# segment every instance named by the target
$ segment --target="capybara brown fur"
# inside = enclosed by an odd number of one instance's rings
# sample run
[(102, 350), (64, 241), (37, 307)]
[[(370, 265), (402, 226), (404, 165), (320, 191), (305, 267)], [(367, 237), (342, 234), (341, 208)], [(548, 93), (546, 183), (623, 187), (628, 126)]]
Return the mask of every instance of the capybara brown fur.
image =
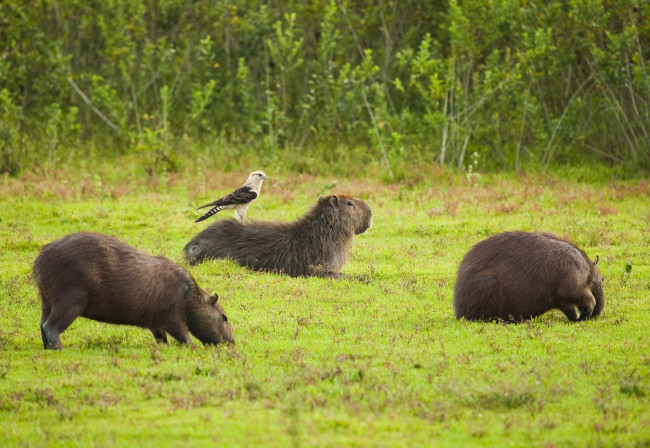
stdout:
[(571, 243), (549, 233), (505, 232), (490, 237), (476, 244), (464, 257), (459, 267), (454, 292), (455, 317), (470, 320), (495, 320), (519, 322), (538, 316), (552, 309), (559, 309), (572, 321), (582, 321), (601, 314), (605, 305), (602, 277), (597, 267), (598, 257), (593, 263), (583, 251)]
[(341, 270), (348, 258), (354, 235), (365, 232), (372, 225), (372, 214), (369, 206), (362, 200), (344, 195), (332, 195), (319, 198), (315, 206), (299, 219), (289, 223), (276, 222), (254, 221), (243, 224), (233, 219), (220, 220), (205, 229), (194, 237), (184, 248), (185, 257), (192, 264), (200, 262), (207, 258), (231, 259), (254, 270), (284, 273), (294, 277), (307, 276), (342, 277)]
[(81, 232), (68, 235), (44, 246), (34, 264), (33, 273), (42, 300), (41, 334), (45, 349), (62, 349), (60, 335), (79, 316), (107, 323), (133, 325), (149, 329), (159, 342), (167, 342), (167, 333), (182, 343), (191, 343), (187, 330), (204, 344), (218, 344), (222, 342), (234, 342), (233, 332), (227, 317), (219, 303), (217, 293), (211, 296), (199, 286), (185, 269), (165, 257), (149, 255), (113, 237), (97, 233)]

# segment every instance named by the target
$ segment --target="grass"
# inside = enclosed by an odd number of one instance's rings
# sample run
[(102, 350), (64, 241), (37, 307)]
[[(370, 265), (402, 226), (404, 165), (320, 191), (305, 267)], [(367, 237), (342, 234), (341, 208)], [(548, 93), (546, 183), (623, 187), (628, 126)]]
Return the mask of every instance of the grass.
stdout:
[[(253, 273), (228, 261), (211, 261), (189, 268), (180, 257), (183, 245), (205, 225), (192, 223), (199, 214), (193, 209), (240, 184), (248, 173), (197, 171), (194, 175), (140, 176), (135, 168), (106, 166), (95, 171), (70, 172), (45, 170), (0, 180), (0, 391), (0, 446), (200, 446), (204, 445), (247, 446), (650, 446), (650, 341), (647, 324), (650, 307), (650, 187), (644, 180), (585, 183), (540, 175), (481, 175), (470, 179), (433, 167), (420, 181), (400, 184), (271, 173), (260, 200), (249, 209), (249, 218), (289, 220), (301, 215), (336, 180), (335, 192), (349, 192), (369, 202), (375, 223), (368, 233), (357, 236), (344, 281)], [(40, 245), (81, 229), (112, 234), (150, 253), (165, 255), (186, 266), (205, 289), (218, 292), (235, 330), (237, 345), (212, 348), (157, 345), (148, 331), (78, 319), (62, 336), (64, 351), (43, 351), (39, 329), (40, 305), (30, 272)], [(587, 322), (571, 323), (557, 310), (518, 326), (457, 321), (453, 316), (452, 294), (457, 264), (473, 244), (494, 233), (514, 229), (552, 232), (569, 237), (593, 258), (599, 254), (607, 301), (603, 315)]]

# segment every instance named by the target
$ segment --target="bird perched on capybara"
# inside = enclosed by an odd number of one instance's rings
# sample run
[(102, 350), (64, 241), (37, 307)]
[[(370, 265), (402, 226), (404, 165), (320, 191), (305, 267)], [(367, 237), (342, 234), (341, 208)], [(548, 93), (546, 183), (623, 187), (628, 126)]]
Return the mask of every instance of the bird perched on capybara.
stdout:
[(248, 207), (257, 199), (261, 192), (262, 181), (268, 179), (263, 171), (253, 171), (249, 176), (245, 183), (240, 187), (229, 194), (213, 202), (201, 206), (196, 210), (208, 207), (212, 207), (210, 210), (194, 221), (199, 223), (220, 211), (226, 209), (234, 209), (236, 217), (243, 223), (245, 222), (245, 217)]
[[(476, 244), (464, 257), (459, 267), (454, 292), (455, 317), (471, 320), (497, 320), (519, 322), (540, 315), (552, 309), (558, 308), (572, 321), (584, 320), (602, 313), (605, 303), (602, 277), (597, 267), (598, 256), (593, 263), (583, 251), (571, 243), (549, 233), (505, 232), (490, 237)], [(579, 317), (576, 308), (580, 311)]]
[(34, 264), (33, 273), (42, 301), (41, 334), (45, 349), (62, 349), (60, 335), (79, 316), (107, 323), (133, 325), (149, 329), (159, 342), (167, 342), (167, 333), (182, 343), (191, 343), (187, 330), (205, 344), (217, 344), (223, 342), (234, 342), (233, 332), (227, 317), (219, 303), (217, 293), (211, 296), (199, 286), (185, 269), (165, 257), (149, 255), (113, 237), (99, 233), (82, 232), (68, 235), (44, 246)]
[(184, 248), (185, 257), (190, 263), (195, 264), (207, 258), (223, 258), (231, 259), (251, 269), (283, 273), (293, 276), (309, 276), (342, 277), (341, 270), (348, 258), (354, 235), (365, 232), (372, 225), (372, 214), (369, 206), (362, 200), (344, 195), (334, 195), (326, 197), (320, 197), (316, 205), (300, 218), (290, 223), (253, 221), (245, 225), (233, 219), (221, 220), (208, 227), (194, 237)]

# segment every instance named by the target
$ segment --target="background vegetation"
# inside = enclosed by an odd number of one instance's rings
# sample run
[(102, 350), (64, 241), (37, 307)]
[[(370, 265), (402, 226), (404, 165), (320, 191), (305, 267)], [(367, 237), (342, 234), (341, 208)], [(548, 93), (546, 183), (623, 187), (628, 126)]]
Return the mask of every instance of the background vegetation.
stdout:
[(264, 164), (301, 171), (334, 170), (340, 172), (376, 165), (388, 176), (400, 176), (415, 164), (435, 162), (456, 167), (467, 166), (471, 153), (487, 169), (544, 168), (551, 164), (596, 163), (614, 164), (623, 176), (650, 170), (650, 79), (648, 75), (650, 51), (650, 2), (629, 0), (569, 1), (516, 0), (370, 1), (331, 0), (285, 1), (234, 0), (228, 1), (132, 0), (4, 0), (0, 5), (0, 171), (15, 174), (37, 162), (66, 163), (68, 152), (102, 158), (135, 151), (149, 171), (173, 171), (198, 152), (207, 152), (227, 170), (254, 155)]
[[(374, 225), (368, 232), (356, 237), (350, 262), (343, 270), (351, 277), (340, 281), (255, 273), (222, 259), (187, 268), (204, 288), (218, 292), (238, 338), (235, 347), (158, 346), (149, 331), (79, 319), (62, 335), (63, 352), (43, 351), (39, 330), (40, 304), (30, 269), (41, 245), (74, 231), (91, 230), (112, 234), (148, 252), (165, 255), (182, 263), (181, 247), (205, 225), (193, 223), (197, 206), (229, 190), (248, 174), (205, 171), (194, 177), (169, 174), (146, 176), (134, 164), (122, 163), (69, 172), (43, 170), (0, 180), (0, 397), (0, 446), (48, 446), (396, 446), (647, 447), (650, 443), (650, 344), (648, 329), (650, 286), (648, 182), (642, 181), (583, 183), (546, 176), (460, 175), (441, 168), (416, 185), (275, 174), (264, 186), (263, 195), (248, 212), (247, 218), (289, 220), (301, 215), (320, 193), (349, 191), (365, 199), (373, 209)], [(458, 262), (471, 246), (492, 233), (513, 229), (551, 231), (571, 238), (592, 258), (599, 254), (607, 301), (603, 315), (587, 322), (571, 323), (557, 310), (522, 325), (458, 322), (453, 315), (452, 294)]]

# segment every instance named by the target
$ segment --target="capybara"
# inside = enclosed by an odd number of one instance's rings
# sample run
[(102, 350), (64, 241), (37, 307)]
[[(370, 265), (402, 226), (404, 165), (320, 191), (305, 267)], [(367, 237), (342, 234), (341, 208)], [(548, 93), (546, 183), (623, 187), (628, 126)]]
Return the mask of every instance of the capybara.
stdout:
[[(581, 321), (600, 314), (605, 306), (603, 279), (597, 267), (598, 257), (592, 263), (583, 251), (571, 243), (549, 233), (505, 232), (490, 237), (476, 244), (464, 257), (459, 267), (454, 292), (455, 317), (471, 320), (494, 320), (520, 322), (542, 314), (552, 309), (558, 308), (572, 321)], [(580, 313), (578, 317), (576, 306)]]
[(256, 221), (251, 221), (245, 225), (233, 219), (220, 220), (205, 229), (194, 237), (184, 248), (185, 257), (192, 264), (200, 262), (207, 258), (228, 258), (252, 269), (288, 274), (292, 277), (305, 276), (342, 277), (341, 270), (347, 261), (354, 235), (365, 232), (372, 225), (372, 214), (369, 206), (362, 200), (344, 195), (332, 195), (319, 198), (315, 206), (299, 219), (289, 223)]
[(167, 333), (182, 343), (191, 343), (187, 329), (204, 344), (217, 344), (223, 342), (234, 342), (233, 332), (227, 317), (219, 303), (217, 294), (211, 296), (199, 286), (185, 269), (165, 257), (149, 255), (113, 237), (99, 233), (81, 232), (68, 235), (44, 246), (34, 264), (33, 273), (42, 301), (41, 334), (45, 349), (62, 349), (60, 335), (79, 316), (107, 323), (133, 325), (149, 329), (159, 342), (167, 342)]

